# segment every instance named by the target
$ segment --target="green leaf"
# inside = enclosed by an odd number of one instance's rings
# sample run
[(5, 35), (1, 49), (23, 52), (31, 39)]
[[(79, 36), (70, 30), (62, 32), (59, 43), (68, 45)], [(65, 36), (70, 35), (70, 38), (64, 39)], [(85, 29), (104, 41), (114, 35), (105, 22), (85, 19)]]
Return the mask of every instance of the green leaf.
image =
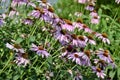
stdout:
[(30, 36), (29, 40), (30, 42), (34, 42), (35, 40), (35, 36)]
[(112, 79), (115, 75), (116, 71), (112, 72), (114, 71), (111, 71), (110, 74), (109, 74)]
[(48, 62), (52, 64), (53, 60), (52, 61), (52, 56), (50, 56), (47, 58)]
[(20, 76), (21, 75), (17, 75), (13, 77), (13, 80), (18, 80), (18, 79)]
[(119, 80), (118, 77), (118, 72), (120, 71), (120, 68), (119, 70), (118, 68), (119, 71), (116, 71), (115, 72), (115, 76), (114, 74), (113, 80)]
[(59, 69), (61, 66), (60, 65), (56, 65), (56, 69)]
[(16, 41), (17, 44), (18, 42), (18, 44), (22, 42), (24, 40), (22, 38), (18, 38)]
[(120, 78), (120, 68), (118, 68), (116, 72), (117, 77)]
[(98, 14), (101, 15), (102, 15), (102, 11), (101, 7), (98, 11)]
[(106, 10), (111, 10), (109, 5), (101, 5), (102, 8)]

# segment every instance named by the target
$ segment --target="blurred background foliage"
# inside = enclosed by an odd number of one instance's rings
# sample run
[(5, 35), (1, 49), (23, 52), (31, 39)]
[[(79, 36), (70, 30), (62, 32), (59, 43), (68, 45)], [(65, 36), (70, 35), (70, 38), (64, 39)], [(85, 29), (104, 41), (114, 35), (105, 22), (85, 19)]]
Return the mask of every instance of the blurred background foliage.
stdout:
[[(87, 12), (89, 11), (84, 10), (87, 5), (85, 4), (76, 3), (78, 2), (75, 0), (58, 0), (58, 3), (54, 5), (56, 12), (59, 16), (65, 18), (70, 18), (68, 17), (71, 13), (72, 15), (76, 12), (81, 12), (86, 15), (90, 14)], [(115, 3), (115, 0), (106, 0), (100, 1), (102, 0), (96, 0), (96, 4), (95, 7), (96, 11), (100, 11), (101, 9), (102, 13), (102, 14), (107, 15), (113, 18), (115, 18), (115, 19), (119, 24), (120, 22), (120, 12), (119, 14), (120, 10), (120, 4)]]
[(0, 14), (7, 12), (10, 6), (10, 4), (11, 0), (0, 0)]

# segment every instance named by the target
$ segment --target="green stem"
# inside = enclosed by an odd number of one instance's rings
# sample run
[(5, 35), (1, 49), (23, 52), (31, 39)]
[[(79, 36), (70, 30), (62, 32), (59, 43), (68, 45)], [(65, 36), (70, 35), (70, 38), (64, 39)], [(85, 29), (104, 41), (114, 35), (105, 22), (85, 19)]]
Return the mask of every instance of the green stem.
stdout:
[[(38, 27), (38, 24), (37, 26), (33, 27), (32, 32), (31, 30), (30, 36), (33, 36), (35, 32)], [(40, 23), (40, 25), (42, 21), (41, 19)]]
[(35, 56), (36, 58), (34, 62), (33, 61), (32, 68), (33, 66), (37, 61), (38, 59), (38, 55)]
[(10, 56), (9, 59), (3, 68), (0, 72), (1, 75), (2, 71), (3, 73), (5, 69), (6, 69), (10, 62), (12, 58), (12, 56)]

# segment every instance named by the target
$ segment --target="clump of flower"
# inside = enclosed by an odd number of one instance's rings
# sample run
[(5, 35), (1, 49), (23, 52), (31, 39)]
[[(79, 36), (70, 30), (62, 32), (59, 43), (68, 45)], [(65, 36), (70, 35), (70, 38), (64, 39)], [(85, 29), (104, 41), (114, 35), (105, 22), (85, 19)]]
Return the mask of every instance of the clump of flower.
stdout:
[(100, 17), (98, 15), (96, 12), (97, 11), (93, 11), (90, 13), (91, 19), (91, 23), (94, 24), (98, 24), (99, 22)]
[(96, 52), (96, 53), (100, 59), (105, 61), (105, 62), (109, 63), (113, 62), (113, 61), (108, 50), (105, 50), (101, 49), (97, 51)]
[(6, 43), (6, 47), (14, 51), (15, 51), (16, 54), (14, 55), (16, 55), (15, 58), (14, 62), (20, 66), (21, 65), (25, 66), (23, 67), (28, 66), (26, 65), (30, 63), (30, 62), (28, 58), (28, 54), (26, 53), (25, 52), (23, 48), (22, 48), (20, 44), (12, 44)]
[(96, 37), (97, 37), (103, 41), (105, 43), (110, 44), (110, 42), (106, 33), (101, 34), (97, 33), (96, 32)]
[(96, 67), (93, 66), (92, 69), (95, 74), (96, 72), (96, 75), (100, 78), (105, 79), (103, 78), (107, 75), (103, 72), (105, 71), (100, 69), (102, 68)]
[(91, 35), (89, 36), (87, 36), (86, 41), (87, 42), (90, 44), (95, 45), (96, 45), (96, 43)]
[(23, 23), (27, 25), (32, 25), (33, 23), (32, 19), (28, 18), (27, 18), (23, 20)]
[[(106, 75), (104, 72), (106, 66), (110, 64), (110, 65), (115, 66), (115, 65), (110, 55), (110, 52), (107, 50), (97, 50), (95, 54), (94, 55), (94, 51), (88, 50), (86, 50), (86, 46), (88, 46), (88, 44), (97, 45), (93, 38), (93, 36), (87, 36), (80, 34), (78, 35), (74, 33), (74, 31), (76, 28), (80, 31), (81, 30), (89, 34), (93, 34), (97, 37), (101, 39), (104, 43), (110, 44), (110, 42), (106, 34), (104, 33), (102, 34), (95, 32), (91, 29), (79, 19), (78, 18), (77, 22), (73, 22), (67, 19), (63, 19), (56, 15), (52, 6), (45, 0), (40, 0), (42, 1), (36, 1), (39, 2), (39, 6), (37, 6), (34, 4), (28, 4), (26, 5), (30, 5), (34, 8), (32, 12), (28, 14), (28, 17), (33, 17), (33, 20), (29, 18), (25, 18), (23, 22), (21, 22), (28, 25), (32, 25), (33, 23), (32, 21), (35, 19), (42, 21), (43, 21), (49, 25), (51, 25), (50, 29), (52, 29), (50, 34), (52, 34), (55, 39), (59, 41), (61, 46), (65, 48), (65, 51), (62, 53), (61, 58), (61, 59), (65, 58), (67, 62), (67, 60), (72, 60), (72, 62), (76, 62), (74, 63), (79, 65), (77, 66), (84, 66), (92, 68), (93, 71), (98, 77), (103, 79)], [(28, 54), (26, 54), (22, 47), (18, 44), (11, 44), (7, 43), (6, 46), (7, 47), (12, 50), (16, 52), (16, 57), (14, 61), (16, 63), (19, 65), (23, 65), (26, 66), (26, 65), (31, 62), (28, 59)], [(98, 24), (99, 20), (99, 17), (97, 13), (95, 12), (94, 11), (94, 5), (92, 1), (86, 0), (78, 0), (79, 3), (83, 3), (90, 2), (86, 8), (88, 10), (92, 11), (90, 14), (92, 17), (91, 23)], [(38, 46), (32, 43), (30, 50), (35, 52), (43, 58), (46, 57), (47, 59), (50, 55), (45, 48), (41, 45)], [(24, 1), (20, 0), (16, 1), (14, 0), (12, 1), (16, 4), (18, 4), (21, 2), (27, 3), (30, 2), (26, 0)], [(45, 76), (48, 79), (53, 76), (51, 72), (46, 72)], [(97, 61), (93, 62), (97, 65), (92, 64), (93, 57), (91, 57), (95, 55), (99, 56), (94, 58), (96, 59), (93, 59)], [(74, 78), (77, 79), (82, 79), (81, 75), (80, 74), (76, 74), (78, 75)], [(10, 16), (17, 13), (17, 11), (12, 10), (10, 14)], [(92, 2), (92, 6), (91, 4)]]
[[(96, 45), (96, 43), (93, 39), (92, 36), (87, 36), (87, 37), (85, 36), (73, 34), (70, 32), (74, 32), (74, 29), (77, 28), (80, 30), (84, 30), (82, 31), (93, 34), (93, 32), (95, 36), (101, 39), (103, 40), (101, 41), (108, 42), (108, 39), (104, 37), (106, 36), (102, 35), (98, 35), (101, 33), (97, 33), (92, 30), (85, 24), (83, 24), (79, 19), (76, 23), (75, 21), (74, 23), (68, 20), (64, 19), (62, 19), (56, 16), (56, 15), (51, 7), (50, 8), (48, 7), (42, 7), (42, 12), (40, 10), (38, 11), (41, 15), (41, 12), (42, 14), (40, 17), (39, 15), (40, 19), (41, 19), (48, 23), (53, 27), (55, 31), (53, 33), (54, 38), (58, 40), (61, 44), (61, 45), (66, 47), (65, 52), (62, 53), (61, 58), (66, 58), (66, 60), (71, 60), (77, 64), (79, 65), (86, 66), (92, 66), (91, 61), (91, 56), (94, 55), (90, 53), (93, 53), (89, 50), (85, 50), (83, 49), (87, 46), (88, 42), (90, 44)], [(105, 74), (103, 69), (98, 68), (94, 68), (94, 69), (92, 68), (94, 72), (96, 73), (98, 77), (103, 78), (107, 74)], [(33, 44), (32, 50), (37, 52), (37, 53), (41, 52), (41, 47), (39, 50), (38, 46), (34, 45)], [(94, 17), (98, 16), (97, 13), (92, 13), (90, 14), (95, 20), (96, 18)], [(91, 11), (94, 11), (94, 8), (93, 7), (88, 9)], [(100, 21), (96, 21), (96, 20), (92, 22), (98, 23)], [(40, 53), (42, 54), (40, 55), (46, 55), (44, 54)], [(80, 48), (80, 51), (77, 49)]]
[(68, 55), (68, 59), (72, 59), (72, 61), (75, 61), (77, 65), (78, 64), (81, 65), (82, 64), (80, 58), (82, 53), (76, 52), (74, 52)]
[(34, 44), (32, 44), (31, 50), (36, 52), (37, 54), (42, 56), (42, 58), (46, 57), (46, 58), (51, 55), (46, 51), (47, 50), (42, 47), (44, 46), (37, 46)]
[(58, 41), (59, 39), (59, 42), (63, 43), (63, 46), (65, 42), (65, 44), (68, 43), (70, 41), (69, 36), (70, 36), (66, 30), (60, 29), (58, 30), (56, 30), (54, 34), (54, 36)]
[(100, 17), (98, 15), (95, 10), (95, 4), (96, 0), (78, 0), (78, 3), (84, 3), (85, 4), (86, 2), (87, 6), (84, 8), (92, 13), (90, 13), (91, 19), (91, 23), (94, 24), (98, 24), (99, 22)]
[(63, 24), (61, 24), (62, 29), (64, 29), (70, 31), (74, 31), (74, 27), (71, 21), (66, 19), (64, 19), (65, 23)]
[(21, 53), (25, 53), (24, 49), (22, 48), (20, 44), (12, 44), (6, 43), (6, 47), (14, 51)]
[(92, 24), (98, 24), (99, 22), (99, 18), (100, 17), (96, 16), (92, 18), (91, 21)]
[(89, 4), (85, 9), (91, 11), (95, 10), (94, 9), (94, 5), (93, 4)]
[(21, 65), (25, 66), (23, 67), (28, 66), (26, 65), (30, 63), (30, 62), (28, 58), (28, 54), (26, 53), (16, 53), (16, 56), (14, 62), (20, 66)]

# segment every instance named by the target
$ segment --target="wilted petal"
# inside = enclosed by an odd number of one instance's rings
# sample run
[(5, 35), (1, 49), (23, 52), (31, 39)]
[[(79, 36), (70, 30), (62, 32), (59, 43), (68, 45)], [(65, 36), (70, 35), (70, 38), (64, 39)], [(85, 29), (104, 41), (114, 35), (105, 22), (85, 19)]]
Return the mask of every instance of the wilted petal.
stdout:
[(8, 43), (6, 43), (6, 47), (10, 49), (13, 49), (14, 47), (14, 46)]

